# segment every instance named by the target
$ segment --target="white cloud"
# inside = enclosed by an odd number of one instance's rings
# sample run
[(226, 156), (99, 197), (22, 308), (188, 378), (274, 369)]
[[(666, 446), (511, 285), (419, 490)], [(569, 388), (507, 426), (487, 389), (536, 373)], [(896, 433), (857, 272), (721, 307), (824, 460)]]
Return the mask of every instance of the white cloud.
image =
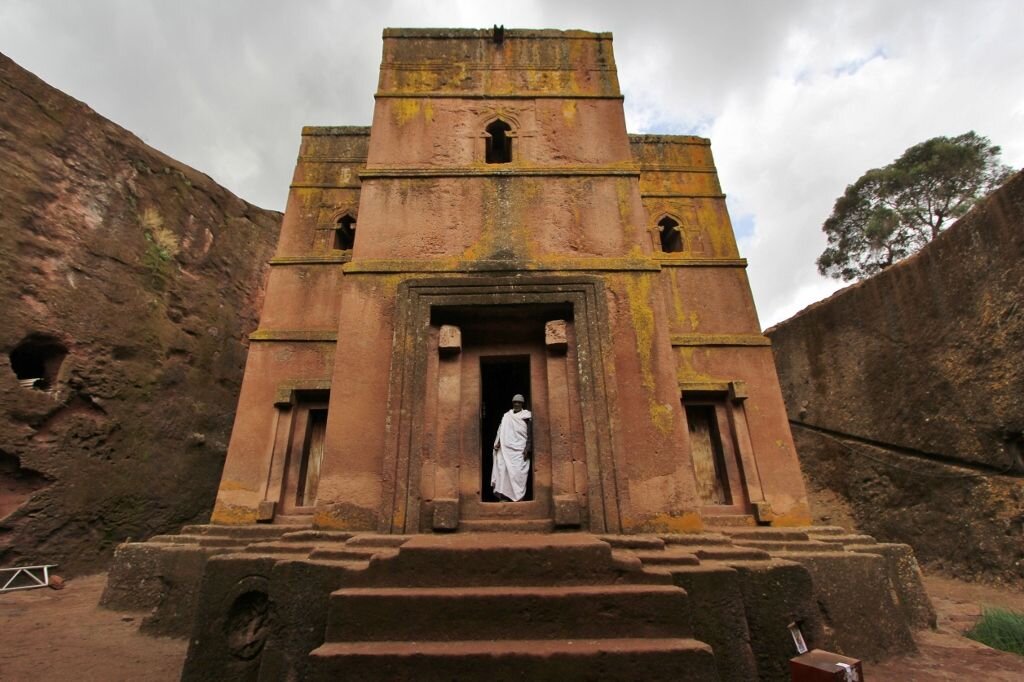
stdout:
[(8, 0), (0, 6), (0, 44), (6, 54), (53, 85), (81, 99), (163, 151), (209, 174), (244, 198), (270, 208), (283, 208), (302, 125), (370, 123), (384, 26), (554, 27), (612, 31), (629, 129), (636, 132), (688, 132), (710, 136), (735, 223), (753, 232), (740, 238), (763, 323), (771, 325), (839, 285), (818, 277), (813, 262), (825, 243), (819, 228), (842, 189), (869, 168), (892, 161), (908, 146), (932, 136), (976, 130), (1002, 146), (1007, 164), (1024, 166), (1024, 5), (1015, 0), (820, 3), (803, 0), (776, 2), (516, 2), (497, 6), (473, 1), (285, 2), (229, 0), (214, 2)]

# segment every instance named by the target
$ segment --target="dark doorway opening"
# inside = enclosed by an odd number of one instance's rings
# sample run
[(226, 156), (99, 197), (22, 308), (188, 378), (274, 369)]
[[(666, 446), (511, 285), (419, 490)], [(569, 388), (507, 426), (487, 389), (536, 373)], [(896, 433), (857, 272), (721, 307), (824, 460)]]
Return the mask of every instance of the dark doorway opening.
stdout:
[[(512, 407), (512, 397), (518, 393), (523, 395), (526, 400), (525, 409), (531, 409), (530, 375), (530, 361), (528, 356), (499, 356), (481, 358), (481, 498), (483, 502), (499, 502), (490, 485), (493, 462), (493, 446), (495, 437), (503, 415)], [(524, 501), (533, 500), (533, 464), (531, 459), (531, 464)]]
[(26, 387), (45, 390), (53, 387), (56, 383), (60, 368), (68, 352), (64, 344), (54, 337), (43, 334), (31, 334), (20, 342), (10, 353), (10, 365), (18, 380)]

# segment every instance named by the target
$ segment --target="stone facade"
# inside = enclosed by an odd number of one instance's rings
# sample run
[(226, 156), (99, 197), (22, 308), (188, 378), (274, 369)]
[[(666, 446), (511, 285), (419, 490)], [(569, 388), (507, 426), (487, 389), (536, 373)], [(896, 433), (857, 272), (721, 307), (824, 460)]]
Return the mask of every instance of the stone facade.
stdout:
[[(409, 533), (514, 523), (618, 533), (699, 531), (709, 517), (732, 516), (750, 524), (799, 525), (811, 520), (767, 338), (762, 335), (707, 139), (687, 136), (627, 136), (610, 34), (567, 31), (386, 30), (373, 126), (305, 128), (259, 328), (254, 335), (213, 520), (216, 524), (305, 523), (324, 529)], [(513, 393), (524, 393), (534, 418), (536, 448), (529, 501), (505, 505), (489, 501), (486, 483), (494, 417), (506, 409)]]
[[(785, 680), (795, 649), (790, 627), (799, 628), (810, 645), (870, 659), (913, 649), (912, 629), (935, 623), (911, 551), (835, 528), (808, 528), (809, 512), (768, 343), (759, 328), (706, 139), (627, 135), (607, 33), (496, 31), (387, 30), (373, 127), (306, 129), (260, 324), (251, 347), (227, 461), (211, 523), (119, 548), (102, 603), (112, 609), (150, 609), (141, 626), (148, 632), (191, 637), (183, 680), (420, 679)], [(500, 417), (518, 392), (534, 415), (532, 473), (525, 502), (498, 502), (488, 491), (491, 442)]]

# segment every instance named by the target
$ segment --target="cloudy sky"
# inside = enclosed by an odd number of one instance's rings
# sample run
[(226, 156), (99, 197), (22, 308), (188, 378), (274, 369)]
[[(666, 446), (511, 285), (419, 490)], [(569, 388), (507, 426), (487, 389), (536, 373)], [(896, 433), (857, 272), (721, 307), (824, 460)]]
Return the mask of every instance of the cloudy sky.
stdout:
[(748, 2), (519, 0), (496, 5), (479, 1), (199, 0), (0, 0), (0, 50), (51, 84), (80, 99), (162, 151), (205, 172), (249, 202), (282, 211), (302, 125), (369, 125), (384, 27), (457, 27), (576, 28), (612, 32), (629, 131), (698, 134), (710, 138), (764, 327), (780, 321), (840, 286), (816, 274), (814, 262), (826, 243), (820, 228), (837, 196), (865, 170), (893, 161), (906, 147), (935, 135), (956, 135), (973, 129), (1003, 147), (1003, 160), (1016, 168), (1024, 167), (1024, 1), (752, 1)]

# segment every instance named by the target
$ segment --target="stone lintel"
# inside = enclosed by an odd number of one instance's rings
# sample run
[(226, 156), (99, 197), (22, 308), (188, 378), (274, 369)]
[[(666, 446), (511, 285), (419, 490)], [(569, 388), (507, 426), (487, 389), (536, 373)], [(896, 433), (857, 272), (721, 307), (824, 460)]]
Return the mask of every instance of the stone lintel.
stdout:
[(274, 405), (280, 409), (289, 409), (295, 402), (296, 396), (296, 392), (307, 391), (329, 391), (331, 387), (331, 379), (323, 380), (309, 380), (286, 382), (279, 385), (275, 392)]

